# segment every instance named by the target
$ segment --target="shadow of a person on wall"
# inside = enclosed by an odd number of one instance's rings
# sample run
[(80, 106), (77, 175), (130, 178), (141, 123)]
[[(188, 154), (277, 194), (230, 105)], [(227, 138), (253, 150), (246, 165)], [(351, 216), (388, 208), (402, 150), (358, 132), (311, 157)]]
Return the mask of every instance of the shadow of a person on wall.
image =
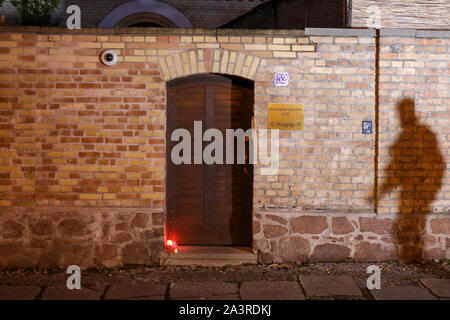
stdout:
[(397, 105), (402, 130), (397, 139), (390, 148), (391, 162), (384, 170), (384, 180), (379, 189), (378, 195), (379, 199), (396, 187), (401, 187), (398, 213), (393, 226), (393, 235), (396, 242), (398, 260), (402, 262), (419, 262), (423, 260), (424, 241), (423, 236), (425, 224), (425, 214), (431, 211), (430, 206), (441, 187), (444, 173), (444, 162), (436, 136), (428, 127), (420, 123), (415, 114), (415, 105), (414, 100), (407, 98), (402, 98)]

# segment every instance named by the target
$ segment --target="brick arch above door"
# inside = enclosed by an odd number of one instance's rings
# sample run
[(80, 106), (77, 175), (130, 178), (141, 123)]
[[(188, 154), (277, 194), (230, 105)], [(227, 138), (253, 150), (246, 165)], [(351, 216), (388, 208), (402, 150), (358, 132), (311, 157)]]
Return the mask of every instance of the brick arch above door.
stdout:
[(164, 57), (160, 57), (158, 61), (163, 79), (167, 81), (187, 76), (205, 73), (218, 73), (238, 76), (246, 79), (255, 80), (256, 75), (261, 61), (260, 57), (237, 51), (220, 49), (196, 49), (179, 52)]

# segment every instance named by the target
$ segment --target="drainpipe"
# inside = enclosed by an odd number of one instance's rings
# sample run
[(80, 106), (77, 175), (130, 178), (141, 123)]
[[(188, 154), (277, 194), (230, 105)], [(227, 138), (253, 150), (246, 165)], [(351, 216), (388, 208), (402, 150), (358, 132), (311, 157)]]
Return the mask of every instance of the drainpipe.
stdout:
[(374, 199), (373, 198), (374, 206), (374, 211), (377, 215), (378, 211), (378, 184), (379, 166), (378, 162), (379, 152), (379, 106), (380, 102), (379, 93), (379, 75), (380, 71), (379, 67), (380, 53), (380, 29), (375, 29), (375, 91), (375, 141), (374, 168), (374, 185), (373, 189)]

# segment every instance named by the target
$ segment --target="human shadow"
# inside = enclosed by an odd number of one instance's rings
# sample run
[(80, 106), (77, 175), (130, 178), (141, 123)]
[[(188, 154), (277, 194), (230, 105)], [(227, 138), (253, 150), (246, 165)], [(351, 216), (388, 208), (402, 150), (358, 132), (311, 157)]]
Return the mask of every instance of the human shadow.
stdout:
[(400, 190), (400, 195), (398, 213), (393, 225), (393, 235), (396, 242), (397, 252), (397, 259), (402, 262), (419, 262), (423, 260), (424, 242), (423, 236), (425, 224), (425, 214), (431, 211), (430, 206), (441, 187), (444, 173), (444, 162), (436, 136), (427, 126), (421, 124), (415, 113), (415, 104), (413, 99), (403, 98), (398, 102), (397, 107), (402, 131), (390, 149), (391, 161), (384, 171), (385, 178), (380, 187), (377, 196), (378, 200), (398, 186)]

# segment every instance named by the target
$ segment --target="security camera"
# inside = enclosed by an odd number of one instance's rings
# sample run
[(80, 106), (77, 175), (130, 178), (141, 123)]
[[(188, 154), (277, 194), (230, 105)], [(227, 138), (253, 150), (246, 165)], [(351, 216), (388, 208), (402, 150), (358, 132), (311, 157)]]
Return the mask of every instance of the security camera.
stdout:
[(116, 52), (113, 50), (107, 50), (101, 53), (101, 62), (106, 65), (108, 66), (112, 66), (118, 63), (118, 56)]

